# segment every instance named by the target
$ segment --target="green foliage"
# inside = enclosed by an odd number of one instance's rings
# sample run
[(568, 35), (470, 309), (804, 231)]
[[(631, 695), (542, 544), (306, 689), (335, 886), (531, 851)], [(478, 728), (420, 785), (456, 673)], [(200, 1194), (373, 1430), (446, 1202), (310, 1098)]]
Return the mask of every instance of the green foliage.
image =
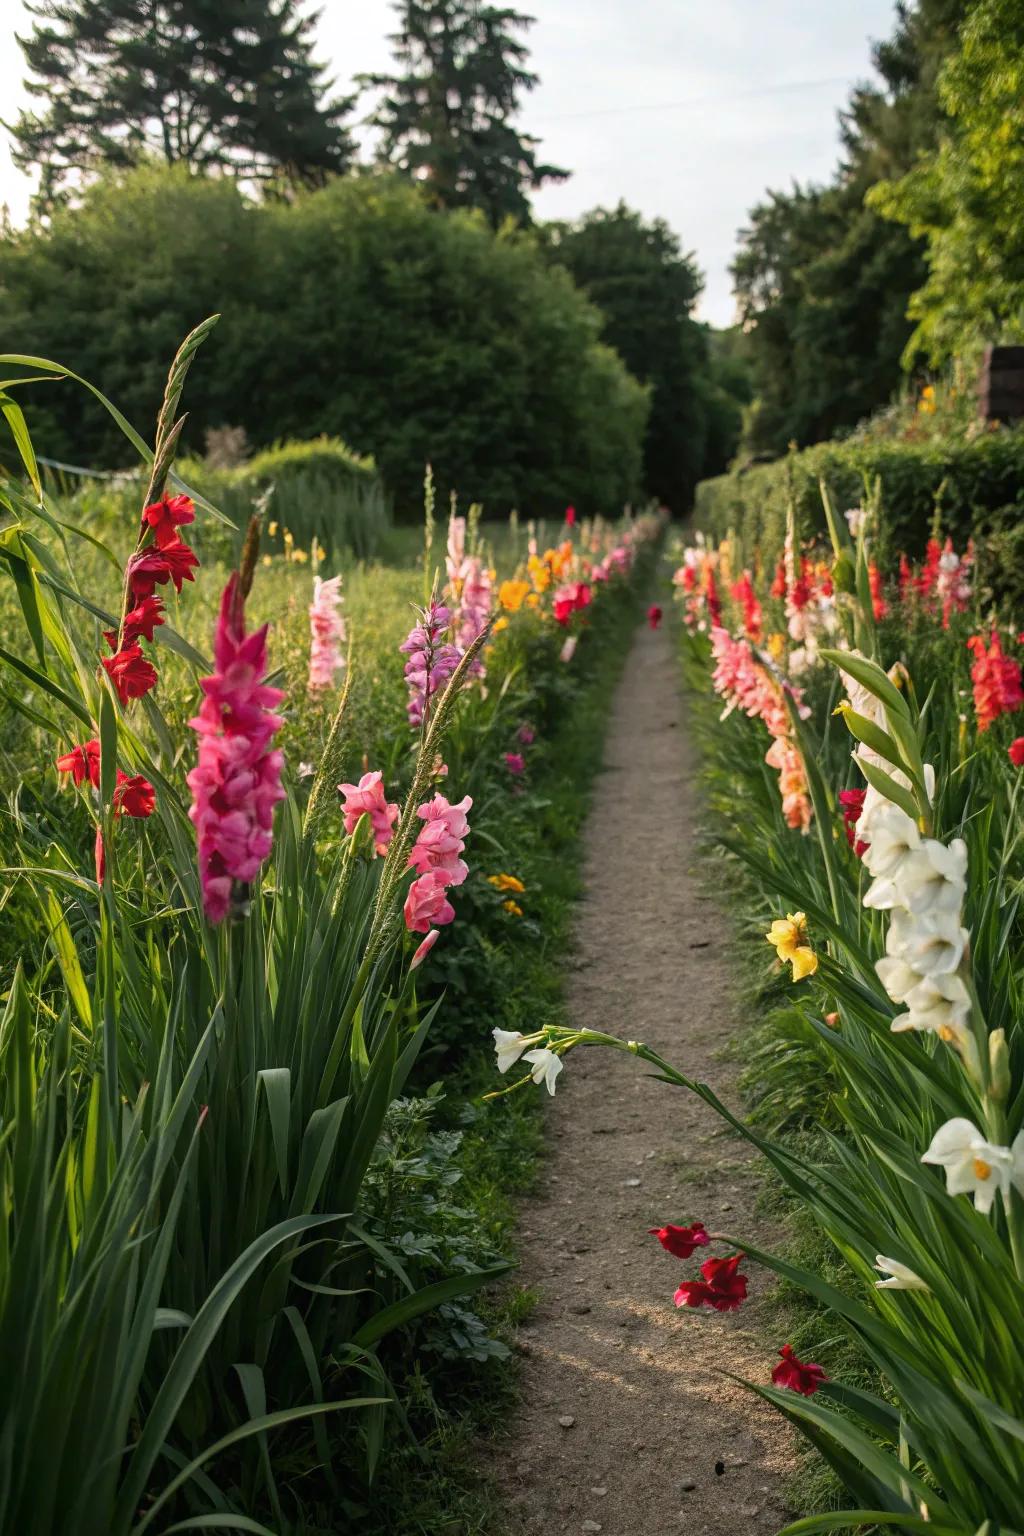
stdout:
[(522, 91), (533, 90), (538, 78), (525, 67), (529, 52), (518, 36), (534, 19), (512, 8), (481, 4), (474, 0), (394, 0), (401, 30), (391, 36), (396, 73), (367, 76), (365, 83), (386, 92), (372, 119), (381, 134), (381, 157), (384, 163), (423, 183), (432, 202), (441, 209), (477, 208), (496, 229), (507, 219), (530, 223), (529, 192), (547, 181), (565, 179), (569, 172), (537, 162), (537, 141), (512, 125)]
[(13, 128), (15, 164), (41, 171), (40, 204), (46, 208), (81, 177), (93, 175), (101, 165), (132, 166), (152, 156), (204, 172), (228, 172), (251, 180), (318, 183), (347, 167), (353, 145), (342, 123), (352, 101), (325, 101), (324, 67), (312, 60), (310, 35), (316, 18), (301, 15), (293, 0), (271, 4), (266, 0), (221, 0), (213, 6), (193, 0), (75, 0), (71, 5), (44, 0), (28, 8), (35, 19), (31, 33), (20, 41), (31, 76), (29, 90), (42, 107), (21, 113)]
[(960, 549), (971, 536), (978, 544), (979, 588), (988, 595), (997, 592), (1018, 604), (1024, 600), (1024, 544), (1019, 531), (1024, 513), (1024, 432), (1005, 429), (958, 442), (937, 440), (903, 443), (870, 440), (822, 443), (764, 465), (754, 465), (702, 483), (696, 493), (696, 517), (700, 526), (718, 540), (733, 530), (740, 538), (748, 560), (757, 548), (767, 560), (781, 547), (788, 499), (793, 498), (801, 531), (805, 536), (826, 531), (819, 483), (824, 479), (839, 510), (860, 505), (879, 476), (883, 493), (881, 525), (882, 554), (921, 554), (936, 518)]
[[(728, 374), (709, 380), (709, 352), (705, 331), (691, 317), (703, 283), (692, 256), (682, 254), (679, 239), (660, 218), (648, 224), (621, 201), (613, 210), (597, 208), (575, 223), (545, 225), (542, 237), (553, 262), (564, 267), (604, 316), (603, 339), (619, 354), (632, 374), (651, 388), (651, 407), (644, 447), (644, 480), (649, 491), (678, 512), (689, 506), (695, 484), (712, 467), (726, 464), (735, 445), (728, 424), (728, 397), (723, 386)], [(713, 428), (710, 418), (719, 411)]]
[(943, 120), (934, 86), (941, 62), (955, 43), (957, 27), (967, 7), (964, 0), (921, 0), (913, 6), (899, 5), (894, 35), (872, 49), (881, 84), (857, 87), (842, 118), (844, 157), (830, 186), (769, 193), (767, 200), (753, 209), (733, 267), (741, 316), (748, 335), (758, 397), (747, 424), (745, 446), (752, 452), (782, 453), (790, 442), (811, 443), (854, 424), (885, 403), (900, 381), (900, 355), (910, 332), (905, 306), (925, 275), (920, 242), (865, 204), (865, 195), (880, 177), (899, 175), (936, 144)]
[[(516, 506), (532, 516), (561, 510), (571, 500), (583, 511), (616, 511), (642, 489), (641, 449), (647, 410), (646, 393), (599, 341), (601, 319), (562, 271), (552, 271), (526, 236), (489, 231), (478, 214), (437, 217), (419, 192), (396, 177), (347, 178), (286, 203), (253, 207), (230, 181), (197, 179), (179, 167), (163, 173), (147, 168), (90, 188), (80, 209), (57, 212), (48, 228), (13, 234), (0, 243), (0, 331), (19, 352), (68, 356), (79, 374), (104, 377), (131, 419), (149, 419), (156, 411), (160, 361), (199, 315), (218, 309), (223, 317), (193, 392), (186, 437), (197, 452), (205, 429), (240, 425), (258, 447), (289, 437), (339, 436), (373, 458), (401, 513), (418, 506), (425, 461), (432, 461), (439, 489), (470, 484), (491, 512)], [(35, 404), (36, 432), (55, 459), (119, 467), (125, 455), (117, 430), (99, 404), (54, 381)]]
[(939, 363), (984, 341), (1019, 341), (1024, 335), (1021, 285), (1024, 280), (1024, 227), (1021, 176), (1024, 165), (1024, 7), (1019, 0), (985, 0), (972, 6), (962, 29), (960, 47), (949, 59), (939, 79), (939, 97), (950, 121), (940, 143), (922, 161), (874, 189), (869, 202), (885, 216), (907, 226), (913, 236), (925, 242), (927, 278), (910, 303), (910, 316), (918, 322), (906, 349), (909, 362), (923, 354), (931, 363)]

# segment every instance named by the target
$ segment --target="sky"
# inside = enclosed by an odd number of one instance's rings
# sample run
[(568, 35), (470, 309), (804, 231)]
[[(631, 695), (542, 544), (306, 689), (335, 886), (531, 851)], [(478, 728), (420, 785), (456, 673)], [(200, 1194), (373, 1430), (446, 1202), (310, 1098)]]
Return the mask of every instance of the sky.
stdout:
[[(736, 318), (729, 267), (747, 211), (771, 188), (828, 180), (838, 156), (837, 112), (856, 82), (871, 78), (869, 42), (892, 32), (894, 0), (532, 0), (522, 2), (536, 20), (529, 34), (531, 63), (541, 82), (524, 101), (520, 125), (540, 139), (543, 159), (573, 171), (569, 181), (545, 186), (533, 197), (536, 218), (573, 219), (592, 207), (625, 201), (646, 216), (665, 218), (706, 276), (697, 316), (718, 326)], [(387, 68), (392, 15), (389, 0), (322, 0), (316, 50), (344, 90), (353, 75)], [(26, 99), (22, 86), (23, 60), (13, 34), (29, 30), (22, 0), (0, 3), (0, 111), (8, 121)], [(6, 133), (0, 127), (0, 203), (7, 203), (16, 224), (25, 216), (32, 184), (11, 164)]]

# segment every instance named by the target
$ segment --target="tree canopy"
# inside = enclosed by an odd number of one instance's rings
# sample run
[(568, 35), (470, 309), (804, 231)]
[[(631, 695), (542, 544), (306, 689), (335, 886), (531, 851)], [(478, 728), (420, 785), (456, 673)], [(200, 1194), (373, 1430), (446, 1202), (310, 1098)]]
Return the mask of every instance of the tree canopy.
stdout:
[(527, 69), (528, 51), (520, 36), (534, 19), (511, 8), (484, 4), (476, 0), (396, 0), (400, 28), (391, 38), (395, 60), (395, 72), (364, 77), (364, 83), (385, 92), (372, 120), (380, 131), (383, 162), (422, 183), (435, 203), (444, 209), (479, 208), (495, 228), (507, 217), (526, 224), (530, 218), (529, 192), (551, 179), (564, 179), (569, 172), (537, 161), (537, 141), (513, 126), (522, 93), (535, 87), (538, 77)]
[(15, 163), (24, 170), (40, 169), (40, 202), (47, 207), (62, 190), (107, 165), (126, 166), (154, 157), (205, 172), (230, 171), (244, 179), (316, 183), (348, 166), (353, 146), (343, 122), (352, 100), (329, 99), (322, 66), (312, 58), (311, 33), (317, 17), (300, 14), (295, 0), (40, 0), (26, 7), (34, 19), (31, 33), (18, 39), (31, 75), (26, 84), (38, 106), (21, 114), (13, 126)]

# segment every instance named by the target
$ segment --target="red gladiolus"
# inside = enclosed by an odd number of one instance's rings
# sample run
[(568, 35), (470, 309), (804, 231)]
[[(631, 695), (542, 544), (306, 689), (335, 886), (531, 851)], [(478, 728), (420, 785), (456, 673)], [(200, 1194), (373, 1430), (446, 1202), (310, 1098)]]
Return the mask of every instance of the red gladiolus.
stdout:
[(748, 1276), (737, 1273), (739, 1263), (744, 1259), (744, 1254), (736, 1254), (729, 1258), (708, 1258), (701, 1267), (702, 1280), (681, 1283), (675, 1294), (674, 1299), (676, 1307), (684, 1305), (695, 1308), (706, 1304), (719, 1311), (736, 1310), (747, 1296)]
[(593, 596), (591, 586), (584, 582), (568, 583), (556, 591), (553, 602), (553, 615), (557, 622), (563, 626), (567, 625), (573, 612), (581, 610), (590, 605)]
[(983, 636), (971, 636), (966, 643), (975, 658), (971, 668), (974, 698), (979, 733), (987, 730), (995, 720), (1005, 713), (1016, 711), (1024, 702), (1020, 663), (1004, 655), (998, 634), (993, 629), (987, 651)]
[(1017, 737), (1008, 749), (1008, 755), (1012, 763), (1018, 767), (1024, 766), (1024, 737)]
[(846, 835), (849, 844), (858, 858), (862, 858), (868, 844), (857, 838), (855, 830), (864, 806), (866, 791), (862, 789), (850, 789), (839, 792), (838, 798), (843, 810), (843, 817)]
[(186, 495), (165, 496), (161, 500), (146, 507), (143, 513), (143, 519), (152, 529), (156, 545), (162, 549), (181, 542), (176, 529), (180, 526), (192, 523), (195, 517), (194, 502)]
[(683, 1226), (668, 1224), (660, 1228), (648, 1229), (649, 1234), (657, 1237), (662, 1247), (668, 1252), (681, 1259), (689, 1258), (696, 1247), (708, 1245), (710, 1239), (702, 1222), (696, 1220), (691, 1226)]
[(714, 574), (710, 565), (705, 565), (705, 594), (708, 612), (712, 628), (721, 628), (721, 606)]
[(94, 788), (99, 788), (100, 770), (100, 744), (97, 738), (75, 747), (68, 753), (56, 759), (56, 767), (61, 772), (72, 774), (75, 785), (81, 785), (87, 778)]
[(573, 505), (569, 505), (566, 509), (564, 518), (566, 525), (571, 527), (575, 525), (577, 515)]
[(106, 871), (105, 850), (101, 828), (97, 826), (94, 845), (94, 858), (96, 881), (99, 886), (103, 885)]
[(125, 814), (131, 817), (141, 819), (148, 818), (155, 808), (156, 801), (155, 790), (152, 784), (141, 775), (129, 776), (118, 770), (113, 800), (115, 815)]
[(933, 538), (928, 541), (926, 552), (926, 558), (920, 573), (914, 583), (917, 590), (922, 596), (926, 596), (934, 590), (938, 582), (942, 549), (938, 541)]
[(102, 664), (116, 687), (122, 705), (126, 705), (129, 700), (142, 697), (156, 685), (157, 674), (153, 664), (143, 657), (140, 646), (137, 641), (117, 652), (112, 658), (102, 658)]
[(172, 581), (177, 592), (181, 592), (183, 581), (194, 581), (193, 570), (199, 566), (198, 558), (189, 546), (178, 540), (161, 548), (151, 546), (132, 558), (128, 568), (130, 585), (133, 597), (138, 600), (151, 596), (156, 586)]
[(138, 638), (145, 638), (148, 642), (152, 642), (155, 629), (165, 623), (163, 602), (158, 596), (150, 595), (145, 598), (125, 615), (123, 622), (123, 644), (129, 644)]
[(877, 565), (873, 560), (868, 566), (868, 579), (874, 617), (877, 621), (884, 619), (888, 612), (888, 606), (884, 598), (882, 577)]
[(898, 589), (901, 603), (905, 601), (912, 582), (912, 573), (910, 563), (905, 553), (901, 553), (899, 561)]
[(775, 575), (770, 590), (770, 595), (774, 598), (785, 599), (787, 592), (787, 586), (786, 567), (784, 558), (780, 558), (777, 564)]
[(660, 625), (662, 618), (662, 610), (660, 606), (656, 604), (651, 604), (647, 611), (647, 621), (649, 626), (652, 630), (656, 630)]
[(807, 1397), (813, 1396), (829, 1378), (818, 1364), (801, 1362), (795, 1355), (791, 1345), (787, 1344), (779, 1352), (783, 1362), (772, 1370), (772, 1381), (774, 1385), (795, 1391)]

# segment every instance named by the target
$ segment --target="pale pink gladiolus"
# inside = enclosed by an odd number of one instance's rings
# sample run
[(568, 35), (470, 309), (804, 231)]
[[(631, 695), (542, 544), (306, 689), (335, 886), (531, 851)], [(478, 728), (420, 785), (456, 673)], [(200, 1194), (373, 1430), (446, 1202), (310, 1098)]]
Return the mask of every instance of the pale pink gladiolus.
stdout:
[(445, 895), (446, 883), (434, 872), (421, 875), (411, 884), (403, 909), (405, 923), (408, 931), (427, 934), (431, 928), (449, 924), (454, 920), (455, 912)]
[(560, 660), (564, 663), (568, 663), (573, 659), (577, 644), (577, 636), (571, 635), (566, 638), (560, 650)]
[(409, 866), (421, 875), (429, 873), (436, 875), (446, 885), (460, 886), (467, 878), (468, 868), (460, 856), (465, 846), (464, 840), (469, 832), (467, 814), (473, 803), (468, 795), (455, 805), (450, 804), (444, 795), (437, 793), (431, 800), (418, 808), (417, 815), (424, 823), (410, 855)]
[(313, 600), (309, 608), (311, 643), (308, 686), (312, 690), (326, 689), (334, 685), (337, 672), (345, 666), (345, 658), (340, 648), (346, 637), (345, 621), (339, 610), (342, 600), (340, 588), (341, 576), (337, 575), (327, 580), (315, 576)]
[(452, 514), (449, 520), (446, 561), (450, 596), (457, 601), (460, 593), (460, 585), (466, 574), (465, 538), (466, 530), (466, 518)]
[(780, 774), (779, 788), (787, 825), (807, 831), (812, 813), (801, 756), (792, 738), (791, 722), (785, 695), (791, 696), (801, 717), (806, 718), (809, 713), (801, 691), (793, 685), (776, 680), (756, 657), (748, 640), (735, 640), (724, 628), (716, 627), (711, 630), (711, 642), (716, 664), (712, 680), (715, 691), (727, 701), (727, 711), (740, 707), (748, 716), (761, 719), (774, 739), (764, 760)]
[(251, 884), (271, 850), (274, 805), (285, 796), (281, 781), (283, 754), (269, 745), (283, 721), (273, 710), (285, 695), (264, 683), (267, 659), (267, 625), (247, 636), (238, 573), (233, 573), (224, 591), (214, 642), (215, 672), (200, 683), (204, 696), (198, 715), (189, 722), (199, 737), (198, 765), (187, 776), (194, 800), (189, 815), (195, 826), (205, 915), (215, 924), (229, 914), (235, 886)]
[(346, 783), (338, 785), (338, 789), (344, 798), (342, 808), (346, 834), (352, 835), (362, 815), (369, 815), (373, 833), (375, 854), (382, 856), (386, 853), (393, 836), (393, 830), (400, 813), (398, 804), (386, 802), (382, 772), (376, 771), (364, 774), (357, 785)]
[(438, 928), (432, 928), (416, 949), (410, 962), (409, 970), (413, 970), (419, 967), (436, 943), (440, 935)]
[[(456, 616), (456, 642), (462, 651), (467, 650), (486, 627), (490, 615), (493, 599), (492, 581), (490, 574), (478, 557), (472, 557), (465, 561), (460, 601)], [(485, 663), (481, 651), (474, 659), (470, 669), (472, 675), (480, 677), (485, 675)]]

